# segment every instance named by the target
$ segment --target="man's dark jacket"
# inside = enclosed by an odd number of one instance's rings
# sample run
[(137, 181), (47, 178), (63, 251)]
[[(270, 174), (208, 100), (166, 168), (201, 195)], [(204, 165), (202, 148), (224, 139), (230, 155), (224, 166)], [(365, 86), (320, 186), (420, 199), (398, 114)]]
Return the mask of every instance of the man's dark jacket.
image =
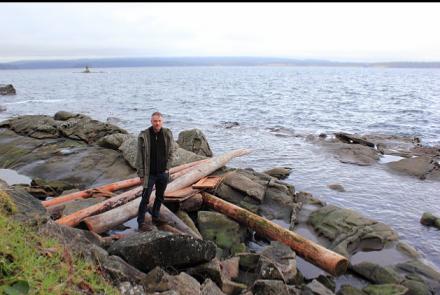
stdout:
[[(137, 173), (140, 178), (144, 178), (144, 183), (142, 184), (145, 189), (148, 185), (148, 180), (150, 172), (150, 148), (151, 138), (149, 128), (148, 128), (140, 132), (138, 139), (137, 151), (136, 162)], [(175, 149), (175, 145), (172, 132), (169, 128), (162, 127), (162, 130), (164, 138), (165, 147), (167, 158), (166, 169), (169, 170), (170, 169), (173, 156)]]

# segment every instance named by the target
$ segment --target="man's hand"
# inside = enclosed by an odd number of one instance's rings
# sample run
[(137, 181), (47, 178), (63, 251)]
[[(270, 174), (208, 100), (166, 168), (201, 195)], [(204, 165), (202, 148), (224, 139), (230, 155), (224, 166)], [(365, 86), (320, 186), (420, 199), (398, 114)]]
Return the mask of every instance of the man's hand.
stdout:
[(141, 179), (140, 177), (140, 181), (143, 185), (144, 181), (144, 177), (142, 177)]

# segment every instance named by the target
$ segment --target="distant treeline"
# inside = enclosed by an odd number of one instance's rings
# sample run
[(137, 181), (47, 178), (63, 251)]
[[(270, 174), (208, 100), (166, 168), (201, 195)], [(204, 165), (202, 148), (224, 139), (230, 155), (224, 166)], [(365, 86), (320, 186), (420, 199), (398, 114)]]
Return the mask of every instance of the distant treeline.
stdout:
[(304, 60), (284, 58), (260, 57), (153, 57), (149, 58), (106, 58), (86, 59), (64, 60), (31, 60), (0, 63), (0, 69), (46, 69), (69, 68), (83, 68), (87, 66), (94, 68), (123, 67), (153, 67), (176, 66), (320, 66), (343, 67), (376, 67), (399, 68), (440, 68), (440, 62), (393, 62), (371, 63), (347, 62), (338, 62), (323, 60), (306, 59)]

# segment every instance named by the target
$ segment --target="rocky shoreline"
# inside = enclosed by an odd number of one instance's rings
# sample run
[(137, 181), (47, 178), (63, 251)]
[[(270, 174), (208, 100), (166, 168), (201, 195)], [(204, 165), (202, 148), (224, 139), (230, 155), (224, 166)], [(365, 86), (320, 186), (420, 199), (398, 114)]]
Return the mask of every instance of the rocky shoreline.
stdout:
[[(324, 272), (308, 272), (312, 267), (306, 263), (290, 248), (278, 242), (269, 241), (222, 214), (203, 207), (174, 208), (178, 215), (202, 235), (203, 241), (161, 230), (139, 233), (126, 224), (114, 229), (111, 233), (124, 233), (124, 238), (115, 241), (110, 234), (99, 236), (86, 230), (61, 226), (55, 223), (38, 200), (47, 196), (56, 197), (63, 194), (125, 179), (135, 177), (134, 163), (137, 137), (115, 125), (98, 121), (84, 115), (60, 111), (52, 117), (40, 115), (15, 117), (0, 123), (0, 168), (14, 170), (33, 179), (30, 185), (8, 185), (2, 181), (2, 189), (8, 191), (18, 206), (17, 218), (37, 224), (41, 233), (57, 237), (74, 251), (101, 265), (104, 274), (110, 278), (123, 294), (280, 294), (436, 294), (440, 292), (440, 273), (412, 247), (400, 241), (396, 232), (386, 224), (369, 219), (356, 212), (325, 203), (305, 192), (297, 192), (294, 186), (282, 180), (292, 171), (287, 167), (279, 167), (263, 172), (225, 167), (216, 171), (215, 175), (227, 175), (213, 194), (223, 199), (318, 241), (326, 247), (350, 259), (349, 272), (341, 278), (335, 278)], [(363, 136), (339, 133), (334, 136), (308, 136), (307, 140), (320, 145), (344, 163), (370, 165), (378, 161), (382, 155), (397, 156), (402, 159), (387, 164), (393, 173), (405, 173), (423, 179), (440, 179), (439, 159), (440, 149), (433, 147), (423, 147), (416, 138), (388, 137), (376, 135)], [(173, 166), (211, 157), (212, 152), (204, 135), (199, 129), (180, 132), (176, 143), (178, 147)], [(102, 196), (68, 203), (59, 214), (68, 214), (106, 199)], [(333, 189), (342, 191), (343, 187), (333, 185)]]

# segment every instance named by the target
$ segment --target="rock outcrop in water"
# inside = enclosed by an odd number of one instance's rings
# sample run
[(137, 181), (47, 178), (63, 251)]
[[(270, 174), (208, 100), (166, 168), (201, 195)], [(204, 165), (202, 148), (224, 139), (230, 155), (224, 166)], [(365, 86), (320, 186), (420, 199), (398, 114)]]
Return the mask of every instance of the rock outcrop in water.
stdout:
[(335, 138), (322, 138), (311, 140), (316, 143), (324, 147), (330, 152), (334, 154), (337, 159), (343, 163), (360, 165), (361, 166), (369, 166), (379, 162), (381, 158), (388, 155), (402, 157), (403, 159), (387, 163), (386, 164), (390, 171), (417, 177), (421, 179), (429, 179), (440, 180), (440, 147), (423, 146), (419, 138), (415, 137), (411, 137), (373, 134), (360, 136), (356, 134), (341, 133), (335, 133)]
[(427, 226), (433, 226), (439, 229), (440, 229), (440, 217), (437, 216), (429, 212), (424, 212), (420, 220), (420, 223)]
[(0, 84), (0, 95), (16, 95), (16, 91), (12, 84)]

